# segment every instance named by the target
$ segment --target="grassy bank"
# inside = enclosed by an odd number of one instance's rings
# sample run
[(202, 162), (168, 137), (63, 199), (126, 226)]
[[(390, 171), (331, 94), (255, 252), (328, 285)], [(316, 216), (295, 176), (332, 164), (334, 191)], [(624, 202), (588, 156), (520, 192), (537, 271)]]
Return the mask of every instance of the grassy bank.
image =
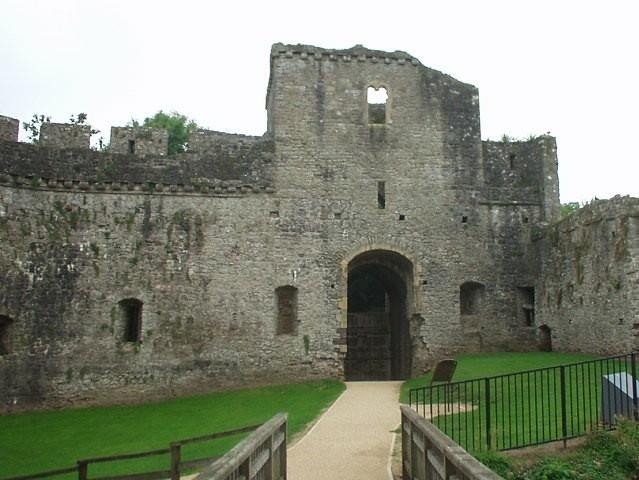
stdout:
[[(280, 411), (289, 412), (289, 436), (300, 431), (339, 396), (345, 387), (338, 381), (323, 381), (234, 391), (181, 398), (163, 402), (134, 405), (90, 408), (0, 416), (0, 478), (74, 466), (78, 459), (163, 448), (172, 441), (264, 422)], [(90, 471), (90, 476), (165, 468), (168, 464), (168, 455), (117, 464), (105, 464)], [(242, 437), (236, 437), (186, 446), (183, 457), (189, 459), (223, 454)]]
[(507, 480), (564, 480), (577, 479), (600, 480), (623, 480), (639, 478), (639, 424), (628, 420), (620, 422), (617, 430), (613, 432), (599, 432), (590, 436), (583, 446), (567, 454), (560, 451), (556, 453), (539, 455), (532, 451), (528, 454), (515, 458), (494, 452), (479, 454), (477, 458)]

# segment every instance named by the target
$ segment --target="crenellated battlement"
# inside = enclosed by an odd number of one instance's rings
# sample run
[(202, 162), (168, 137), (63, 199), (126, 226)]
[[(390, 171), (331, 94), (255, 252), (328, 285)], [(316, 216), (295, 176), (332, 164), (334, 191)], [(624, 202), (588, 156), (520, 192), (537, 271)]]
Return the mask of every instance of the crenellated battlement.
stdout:
[(46, 122), (41, 125), (39, 140), (39, 144), (43, 146), (48, 146), (62, 148), (83, 148), (90, 149), (91, 126), (87, 125)]
[(353, 61), (358, 62), (383, 63), (387, 64), (396, 63), (400, 65), (410, 65), (417, 66), (422, 64), (416, 58), (403, 51), (387, 52), (365, 48), (361, 45), (356, 45), (348, 49), (329, 49), (300, 44), (294, 45), (289, 45), (279, 43), (272, 45), (271, 52), (271, 58), (283, 57), (292, 58), (297, 55), (302, 59), (326, 60), (335, 61), (349, 62)]
[[(101, 152), (82, 147), (65, 147), (40, 145), (0, 140), (0, 183), (7, 186), (27, 188), (92, 191), (100, 192), (115, 191), (138, 193), (183, 193), (204, 195), (256, 193), (271, 192), (272, 186), (270, 166), (273, 160), (274, 146), (272, 139), (266, 136), (255, 138), (250, 145), (243, 144), (219, 146), (200, 153), (190, 152), (169, 156), (150, 152), (151, 148), (143, 146), (143, 154), (119, 153), (112, 151)], [(130, 133), (124, 128), (122, 138), (129, 138)]]
[(19, 127), (19, 120), (9, 117), (0, 115), (0, 140), (12, 141), (16, 142), (18, 141)]
[(111, 127), (111, 137), (109, 149), (114, 153), (138, 155), (142, 156), (153, 155), (163, 156), (168, 154), (168, 132), (164, 129), (159, 128), (137, 127)]

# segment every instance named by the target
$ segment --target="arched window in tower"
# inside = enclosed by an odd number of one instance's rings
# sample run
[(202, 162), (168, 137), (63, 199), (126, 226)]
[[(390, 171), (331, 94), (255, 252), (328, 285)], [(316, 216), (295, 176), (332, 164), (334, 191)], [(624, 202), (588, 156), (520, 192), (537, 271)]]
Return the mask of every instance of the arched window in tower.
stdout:
[(297, 313), (297, 288), (290, 286), (282, 286), (275, 289), (276, 297), (277, 317), (276, 332), (278, 335), (285, 334), (297, 334), (297, 326), (298, 322)]
[(387, 121), (387, 113), (388, 93), (386, 87), (377, 87), (369, 86), (367, 90), (368, 114), (368, 124), (385, 124)]
[(460, 287), (460, 315), (473, 315), (479, 313), (485, 289), (484, 285), (480, 283), (472, 281), (463, 283)]
[(142, 315), (142, 310), (143, 304), (140, 300), (133, 298), (128, 298), (119, 302), (119, 308), (124, 342), (141, 342)]
[(0, 314), (0, 356), (5, 355), (11, 353), (10, 330), (13, 320), (6, 316)]

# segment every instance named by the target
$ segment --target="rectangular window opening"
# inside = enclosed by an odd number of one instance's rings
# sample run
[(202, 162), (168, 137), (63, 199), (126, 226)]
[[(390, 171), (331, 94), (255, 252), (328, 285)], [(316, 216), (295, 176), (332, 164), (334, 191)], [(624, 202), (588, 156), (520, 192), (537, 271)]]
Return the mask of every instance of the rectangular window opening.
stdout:
[(382, 125), (386, 123), (386, 110), (388, 99), (388, 93), (386, 87), (377, 87), (369, 86), (367, 89), (368, 115), (368, 123), (373, 124)]
[(126, 299), (119, 302), (120, 313), (123, 321), (124, 341), (136, 343), (141, 341), (142, 307), (142, 302), (136, 299)]
[(128, 140), (128, 150), (129, 154), (134, 154), (135, 152), (135, 140)]
[(534, 287), (517, 287), (518, 296), (518, 300), (520, 311), (520, 315), (525, 326), (533, 326), (535, 322), (535, 292)]
[(275, 292), (276, 296), (277, 315), (276, 332), (278, 335), (287, 334), (297, 334), (297, 326), (298, 322), (297, 309), (297, 288), (290, 286), (283, 286), (277, 288)]

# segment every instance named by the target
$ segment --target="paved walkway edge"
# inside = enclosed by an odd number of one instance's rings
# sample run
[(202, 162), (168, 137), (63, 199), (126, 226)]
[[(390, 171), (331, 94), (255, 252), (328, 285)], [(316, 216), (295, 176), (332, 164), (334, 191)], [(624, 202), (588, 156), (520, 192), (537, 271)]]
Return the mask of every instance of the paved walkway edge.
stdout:
[(292, 445), (287, 448), (287, 451), (291, 451), (305, 440), (316, 428), (320, 423), (326, 416), (331, 411), (344, 395), (346, 392), (346, 388), (335, 400), (320, 416), (314, 424), (296, 441)]

